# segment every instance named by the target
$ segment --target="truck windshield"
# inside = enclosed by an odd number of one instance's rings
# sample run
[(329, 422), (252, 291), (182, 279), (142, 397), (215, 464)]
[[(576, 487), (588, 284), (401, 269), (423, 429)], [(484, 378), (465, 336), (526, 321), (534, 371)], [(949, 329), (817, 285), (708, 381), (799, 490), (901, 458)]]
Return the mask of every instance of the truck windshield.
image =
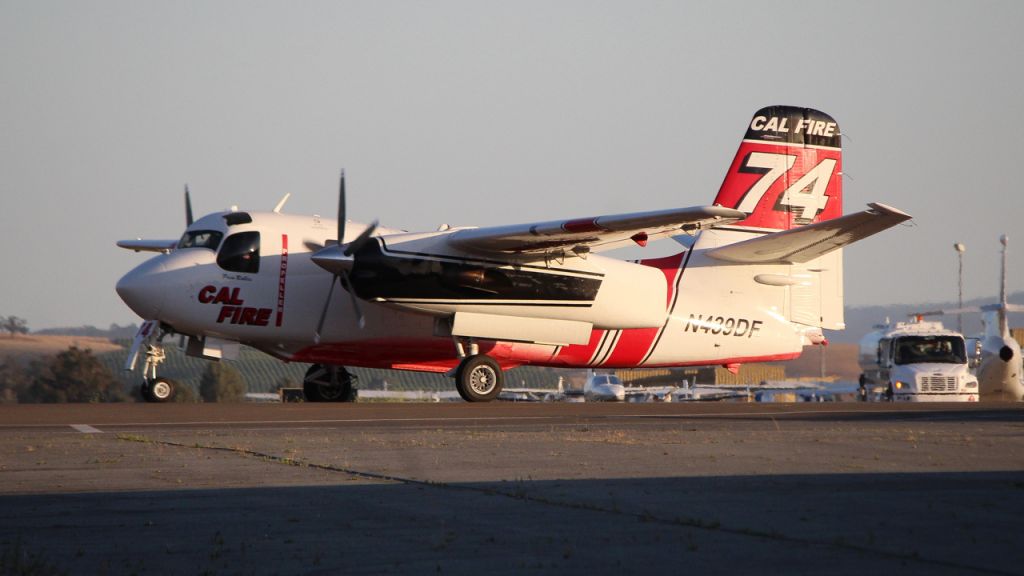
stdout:
[(952, 363), (961, 364), (966, 363), (966, 358), (964, 342), (962, 338), (954, 336), (909, 336), (899, 338), (895, 345), (894, 362), (898, 365), (918, 363)]

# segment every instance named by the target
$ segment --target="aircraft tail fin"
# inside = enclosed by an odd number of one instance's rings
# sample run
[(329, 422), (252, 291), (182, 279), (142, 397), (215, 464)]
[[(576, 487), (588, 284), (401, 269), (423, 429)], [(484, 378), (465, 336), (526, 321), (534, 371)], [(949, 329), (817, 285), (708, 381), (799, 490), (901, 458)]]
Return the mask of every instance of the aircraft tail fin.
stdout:
[(789, 106), (770, 106), (755, 112), (715, 200), (715, 204), (747, 212), (748, 217), (734, 225), (774, 230), (783, 230), (836, 218), (842, 215), (841, 137), (837, 122), (827, 114), (813, 109)]

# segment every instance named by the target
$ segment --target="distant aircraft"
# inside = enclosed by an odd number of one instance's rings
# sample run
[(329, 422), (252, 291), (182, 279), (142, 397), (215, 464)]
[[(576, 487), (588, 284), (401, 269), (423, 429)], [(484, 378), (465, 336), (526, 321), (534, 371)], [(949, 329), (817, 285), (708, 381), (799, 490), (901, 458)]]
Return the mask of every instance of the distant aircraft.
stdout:
[(1002, 248), (1001, 282), (998, 302), (987, 305), (946, 310), (936, 310), (915, 314), (921, 316), (944, 315), (981, 312), (984, 327), (983, 332), (976, 340), (981, 344), (981, 360), (976, 370), (981, 400), (1003, 400), (1020, 401), (1024, 400), (1024, 360), (1019, 343), (1011, 336), (1008, 319), (1008, 312), (1024, 312), (1024, 306), (1007, 303), (1007, 258), (1008, 236), (1004, 234), (1000, 238)]
[[(210, 359), (231, 358), (242, 342), (285, 361), (313, 363), (303, 383), (309, 401), (340, 401), (351, 398), (351, 379), (345, 365), (447, 373), (467, 402), (497, 399), (503, 387), (503, 370), (520, 365), (591, 368), (710, 365), (783, 360), (797, 357), (805, 344), (824, 342), (823, 329), (844, 329), (841, 247), (910, 219), (908, 214), (881, 204), (869, 204), (869, 210), (842, 215), (841, 138), (837, 122), (821, 111), (778, 105), (759, 110), (751, 120), (713, 205), (479, 228), (443, 226), (435, 231), (412, 233), (346, 221), (344, 172), (341, 177), (337, 220), (280, 213), (287, 195), (272, 212), (218, 211), (193, 222), (186, 188), (186, 230), (180, 240), (130, 240), (117, 243), (123, 248), (161, 253), (127, 273), (117, 284), (118, 295), (145, 321), (136, 338), (130, 364), (145, 351), (143, 395), (151, 401), (165, 401), (173, 395), (174, 382), (156, 375), (165, 335), (187, 335), (187, 354)], [(598, 252), (630, 245), (643, 246), (657, 238), (675, 238), (684, 248), (673, 256), (629, 262), (602, 256)], [(348, 298), (333, 298), (339, 284)]]
[(594, 374), (590, 374), (585, 382), (583, 392), (585, 400), (589, 402), (594, 401), (624, 401), (626, 397), (626, 391), (625, 387), (619, 378), (613, 374)]

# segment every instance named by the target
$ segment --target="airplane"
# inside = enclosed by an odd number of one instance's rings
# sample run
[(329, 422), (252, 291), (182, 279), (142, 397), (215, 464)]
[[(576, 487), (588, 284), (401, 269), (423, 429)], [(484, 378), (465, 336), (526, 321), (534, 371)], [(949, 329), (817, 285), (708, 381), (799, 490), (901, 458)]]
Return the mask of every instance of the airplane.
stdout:
[(595, 374), (591, 373), (588, 377), (584, 384), (583, 393), (584, 399), (589, 402), (598, 401), (624, 401), (626, 398), (626, 391), (625, 387), (619, 378), (613, 374)]
[(1024, 360), (1019, 343), (1012, 337), (1009, 327), (1008, 314), (1012, 312), (1024, 312), (1024, 305), (1008, 303), (1007, 286), (1007, 262), (1008, 236), (1004, 234), (999, 238), (1002, 245), (1002, 256), (999, 301), (995, 303), (986, 305), (945, 310), (934, 310), (910, 315), (917, 316), (947, 315), (969, 313), (982, 313), (983, 332), (980, 336), (968, 340), (975, 340), (980, 347), (980, 360), (975, 370), (978, 380), (979, 394), (983, 400), (1024, 401)]
[[(340, 180), (337, 220), (281, 213), (288, 195), (270, 212), (224, 211), (193, 220), (188, 187), (185, 191), (187, 228), (179, 240), (125, 240), (117, 243), (121, 248), (159, 253), (124, 275), (115, 288), (125, 303), (143, 319), (126, 368), (145, 352), (143, 395), (149, 401), (168, 401), (176, 383), (157, 375), (164, 337), (180, 334), (188, 354), (209, 359), (232, 358), (243, 343), (287, 362), (311, 363), (302, 387), (309, 402), (351, 400), (352, 381), (346, 366), (437, 372), (453, 378), (459, 395), (468, 402), (493, 401), (502, 391), (504, 370), (521, 365), (586, 368), (618, 368), (712, 365), (785, 360), (799, 356), (804, 345), (824, 343), (823, 329), (843, 329), (842, 247), (912, 218), (885, 204), (870, 203), (867, 210), (843, 215), (842, 201), (841, 136), (835, 119), (815, 109), (772, 105), (754, 113), (713, 205), (487, 227), (442, 227), (434, 231), (409, 232), (346, 220), (344, 171)], [(642, 246), (661, 237), (674, 239), (682, 248), (672, 256), (626, 261), (600, 254), (615, 247)]]

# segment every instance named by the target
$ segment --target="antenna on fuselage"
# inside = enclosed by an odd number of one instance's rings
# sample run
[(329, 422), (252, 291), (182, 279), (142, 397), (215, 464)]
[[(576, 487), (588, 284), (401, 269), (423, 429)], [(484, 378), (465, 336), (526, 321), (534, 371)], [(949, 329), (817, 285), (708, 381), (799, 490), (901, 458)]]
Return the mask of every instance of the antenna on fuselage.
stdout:
[(286, 203), (289, 199), (292, 193), (286, 193), (283, 197), (277, 204), (273, 210), (274, 213), (280, 213)]

